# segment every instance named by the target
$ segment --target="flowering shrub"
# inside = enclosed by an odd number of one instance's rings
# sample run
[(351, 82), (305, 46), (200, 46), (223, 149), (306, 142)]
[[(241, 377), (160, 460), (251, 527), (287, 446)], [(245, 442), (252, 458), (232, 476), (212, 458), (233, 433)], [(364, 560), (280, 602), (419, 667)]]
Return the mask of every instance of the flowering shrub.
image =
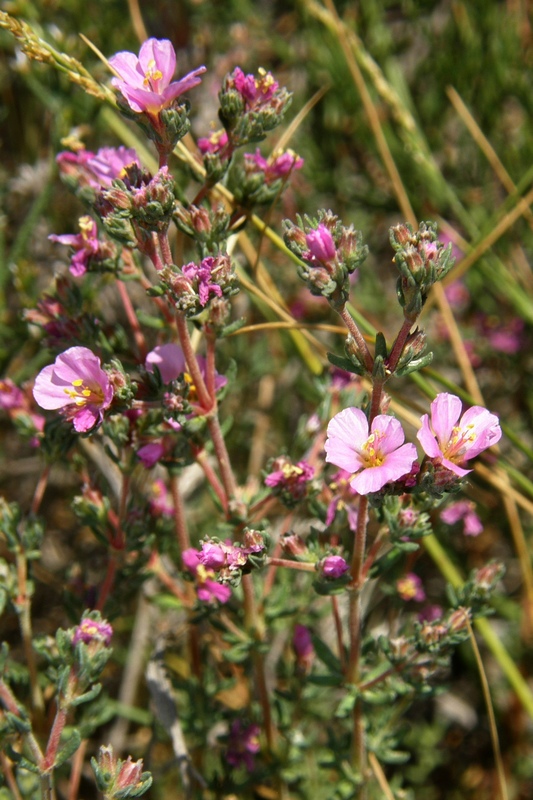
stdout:
[[(418, 575), (418, 559), (439, 547), (433, 534), (462, 521), (467, 537), (483, 532), (467, 475), (495, 461), (502, 432), (497, 415), (450, 392), (437, 392), (421, 373), (433, 359), (419, 317), (453, 266), (452, 244), (443, 241), (434, 222), (395, 224), (390, 230), (399, 318), (395, 334), (372, 331), (352, 304), (370, 252), (361, 233), (327, 208), (282, 221), (283, 241), (260, 209), (273, 203), (305, 173), (305, 160), (291, 150), (243, 152), (281, 125), (292, 97), (266, 69), (250, 75), (237, 66), (222, 79), (218, 131), (191, 139), (191, 117), (206, 68), (202, 65), (175, 81), (177, 55), (170, 40), (149, 38), (136, 54), (122, 51), (108, 59), (113, 74), (102, 97), (134, 125), (138, 146), (67, 150), (56, 157), (60, 176), (84, 207), (77, 234), (52, 234), (48, 238), (73, 250), (62, 278), (24, 317), (40, 334), (49, 362), (20, 387), (8, 376), (0, 383), (0, 407), (30, 439), (43, 464), (43, 473), (28, 511), (2, 500), (3, 583), (0, 607), (16, 611), (27, 660), (23, 686), (7, 644), (1, 652), (2, 762), (16, 798), (28, 773), (39, 777), (43, 797), (53, 797), (55, 781), (69, 775), (71, 798), (77, 798), (86, 744), (103, 736), (108, 743), (89, 749), (96, 787), (109, 799), (141, 796), (176, 761), (184, 796), (379, 798), (390, 775), (389, 796), (405, 796), (408, 736), (401, 717), (440, 686), (454, 648), (472, 636), (472, 624), (484, 618), (504, 570), (492, 561), (439, 594)], [(53, 466), (67, 464), (78, 488), (72, 506), (79, 529), (100, 547), (98, 565), (82, 564), (68, 576), (68, 611), (77, 624), (31, 641), (31, 561), (40, 557), (47, 522), (42, 500)], [(250, 421), (250, 386), (260, 359), (242, 350), (245, 335), (260, 335), (270, 325), (287, 326), (300, 357), (316, 367), (307, 414), (294, 407), (290, 390), (276, 397), (287, 419), (285, 441), (250, 442), (245, 430), (264, 424), (265, 410)], [(240, 241), (245, 253), (254, 224), (275, 243), (278, 256), (328, 308), (335, 323), (326, 366), (323, 341), (299, 329), (258, 254), (249, 274), (234, 251)], [(146, 637), (128, 658), (143, 663), (151, 710), (132, 708), (136, 698), (111, 699), (123, 660), (129, 610), (138, 596), (147, 613), (132, 633)], [(137, 724), (164, 730), (173, 754), (160, 770), (148, 749), (132, 757), (106, 727), (117, 712)], [(101, 319), (99, 302), (110, 287), (120, 301), (127, 326), (118, 330)], [(432, 400), (406, 399), (397, 388), (408, 375), (421, 380)], [(114, 682), (105, 672), (118, 638)], [(270, 321), (258, 322), (244, 289)]]

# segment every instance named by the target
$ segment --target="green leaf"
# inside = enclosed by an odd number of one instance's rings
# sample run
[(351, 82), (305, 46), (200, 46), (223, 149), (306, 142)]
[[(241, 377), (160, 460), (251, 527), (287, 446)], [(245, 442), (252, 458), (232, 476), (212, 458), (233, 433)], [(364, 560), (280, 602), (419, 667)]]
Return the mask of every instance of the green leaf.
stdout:
[[(75, 727), (68, 730), (68, 739), (58, 751), (54, 763), (54, 767), (57, 767), (66, 762), (78, 749), (81, 743), (81, 736), (79, 732)], [(65, 735), (62, 739), (66, 738)]]
[(336, 655), (332, 651), (322, 640), (315, 635), (312, 635), (312, 642), (317, 656), (329, 669), (332, 673), (342, 674), (342, 670), (340, 661)]

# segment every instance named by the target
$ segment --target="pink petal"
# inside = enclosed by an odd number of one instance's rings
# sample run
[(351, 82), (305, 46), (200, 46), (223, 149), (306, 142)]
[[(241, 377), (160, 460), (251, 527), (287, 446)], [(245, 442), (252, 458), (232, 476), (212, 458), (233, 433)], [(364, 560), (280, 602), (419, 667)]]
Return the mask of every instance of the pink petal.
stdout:
[(162, 74), (161, 82), (165, 87), (171, 81), (176, 69), (176, 54), (172, 44), (168, 39), (159, 40), (154, 38), (150, 38), (142, 44), (139, 54), (139, 63), (142, 70), (145, 74), (150, 71), (151, 62), (155, 62), (155, 66)]
[(368, 438), (368, 422), (366, 416), (362, 410), (353, 407), (345, 409), (333, 417), (328, 426), (326, 444), (325, 442), (326, 462), (334, 464), (350, 473), (358, 471), (363, 463), (357, 452)]
[(371, 428), (372, 432), (380, 431), (383, 435), (379, 446), (382, 453), (387, 454), (398, 448), (405, 441), (405, 435), (401, 423), (393, 417), (388, 415), (377, 415), (373, 421)]
[(133, 53), (126, 51), (121, 51), (110, 58), (109, 62), (112, 67), (118, 74), (121, 78), (113, 78), (111, 82), (114, 87), (120, 88), (119, 83), (124, 82), (130, 86), (140, 88), (143, 86), (144, 74), (140, 67), (138, 58)]
[(36, 377), (33, 391), (33, 395), (38, 405), (42, 408), (48, 410), (56, 410), (70, 404), (71, 400), (65, 393), (63, 387), (52, 383), (54, 371), (54, 365), (49, 365), (42, 370)]
[(446, 446), (451, 437), (453, 429), (459, 419), (462, 409), (462, 405), (461, 401), (457, 396), (446, 393), (439, 393), (431, 404), (431, 424), (434, 431), (440, 444)]
[(89, 431), (101, 418), (100, 410), (91, 405), (81, 407), (75, 414), (73, 418), (73, 425), (76, 431), (81, 433)]
[(417, 433), (417, 437), (420, 442), (425, 453), (428, 457), (433, 458), (441, 457), (442, 453), (433, 433), (430, 428), (429, 417), (426, 413), (421, 419), (422, 425), (421, 429)]
[(182, 373), (186, 371), (186, 365), (184, 355), (182, 349), (176, 344), (172, 343), (168, 343), (154, 348), (146, 357), (145, 366), (148, 371), (153, 373), (155, 365), (159, 370), (164, 383), (168, 383), (176, 378)]

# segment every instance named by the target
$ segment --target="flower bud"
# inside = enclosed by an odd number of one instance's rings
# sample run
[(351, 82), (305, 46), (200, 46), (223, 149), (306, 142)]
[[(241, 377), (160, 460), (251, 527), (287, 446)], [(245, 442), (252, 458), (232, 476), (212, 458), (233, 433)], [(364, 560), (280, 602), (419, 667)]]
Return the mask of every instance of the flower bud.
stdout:
[(339, 578), (349, 570), (349, 566), (345, 560), (345, 559), (340, 556), (335, 555), (331, 555), (326, 557), (318, 564), (318, 568), (322, 576), (330, 580), (335, 580)]

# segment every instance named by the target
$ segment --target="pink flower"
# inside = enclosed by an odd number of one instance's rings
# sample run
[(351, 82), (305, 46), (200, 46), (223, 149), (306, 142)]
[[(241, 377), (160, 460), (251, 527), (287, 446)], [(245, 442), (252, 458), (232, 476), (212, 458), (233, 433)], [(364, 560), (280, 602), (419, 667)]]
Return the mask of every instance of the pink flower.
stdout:
[(343, 470), (341, 470), (333, 476), (329, 487), (334, 494), (327, 508), (325, 523), (328, 527), (332, 524), (336, 516), (339, 512), (346, 511), (348, 526), (354, 533), (357, 527), (358, 513), (358, 494), (351, 486), (349, 482), (351, 474)]
[(314, 468), (304, 460), (294, 464), (287, 456), (280, 456), (272, 462), (273, 471), (266, 476), (264, 481), (266, 486), (270, 487), (275, 495), (280, 497), (284, 501), (289, 503), (303, 499), (307, 492), (308, 485), (314, 476)]
[[(156, 479), (151, 485), (151, 489), (149, 501), (150, 509), (155, 515), (174, 516), (175, 511), (172, 497), (165, 483), (162, 479)], [(137, 455), (139, 458), (139, 451)]]
[(80, 234), (73, 234), (57, 235), (53, 234), (48, 237), (51, 241), (59, 243), (73, 247), (75, 251), (70, 264), (69, 271), (76, 277), (82, 276), (87, 270), (88, 265), (91, 258), (99, 253), (101, 243), (98, 238), (98, 232), (97, 225), (91, 217), (86, 215), (81, 217), (79, 221)]
[(460, 521), (464, 522), (464, 534), (470, 536), (478, 536), (483, 530), (483, 525), (479, 517), (475, 511), (475, 505), (472, 501), (466, 500), (461, 500), (451, 504), (441, 512), (440, 517), (442, 521), (449, 525), (452, 525)]
[(292, 171), (301, 169), (304, 163), (303, 159), (298, 156), (291, 150), (275, 153), (268, 160), (263, 157), (257, 148), (255, 154), (244, 154), (246, 168), (253, 173), (259, 171), (264, 173), (264, 180), (267, 185), (278, 179), (287, 177)]
[(111, 640), (113, 633), (112, 627), (107, 621), (103, 620), (94, 619), (87, 617), (80, 622), (74, 632), (72, 643), (74, 645), (81, 641), (87, 644), (94, 642), (98, 642), (108, 646)]
[(335, 416), (328, 425), (327, 433), (328, 437), (325, 444), (326, 460), (354, 475), (350, 482), (352, 488), (363, 495), (378, 491), (386, 484), (399, 479), (410, 472), (417, 457), (416, 449), (413, 444), (403, 444), (405, 436), (400, 422), (391, 416), (385, 415), (376, 416), (369, 431), (368, 420), (363, 411), (356, 408), (347, 408)]
[(94, 156), (92, 153), (90, 158), (86, 160), (86, 165), (91, 171), (96, 179), (98, 187), (103, 188), (110, 188), (113, 180), (124, 177), (125, 172), (125, 168), (134, 164), (140, 168), (142, 166), (135, 149), (121, 146), (117, 148), (108, 147), (100, 148)]
[(269, 104), (279, 87), (271, 73), (260, 69), (258, 79), (252, 74), (245, 75), (239, 67), (236, 67), (228, 80), (229, 84), (238, 91), (245, 102), (248, 110), (252, 109), (256, 110), (264, 106)]
[[(151, 351), (148, 354), (145, 361), (145, 366), (148, 372), (154, 373), (154, 367), (158, 368), (164, 383), (169, 383), (178, 378), (181, 373), (191, 389), (195, 389), (192, 385), (192, 380), (188, 372), (184, 355), (180, 346), (173, 343), (166, 344), (157, 346)], [(215, 389), (218, 390), (227, 384), (227, 377), (215, 373)], [(197, 356), (198, 363), (202, 377), (205, 377), (206, 362), (202, 356)]]
[(244, 725), (241, 720), (236, 720), (232, 723), (229, 734), (228, 747), (226, 754), (226, 760), (232, 767), (237, 768), (243, 765), (248, 772), (252, 772), (254, 768), (254, 756), (260, 749), (260, 744), (259, 740), (260, 728), (257, 724)]
[(198, 148), (203, 155), (208, 153), (213, 154), (219, 154), (225, 149), (228, 144), (228, 135), (225, 129), (221, 129), (214, 132), (208, 137), (203, 137), (198, 139), (197, 144)]
[(208, 569), (201, 563), (199, 551), (193, 548), (189, 548), (182, 553), (182, 560), (185, 567), (189, 572), (195, 576), (196, 582), (196, 591), (199, 600), (211, 604), (215, 602), (226, 603), (231, 596), (231, 588), (214, 580), (215, 574), (213, 571)]
[(101, 367), (100, 359), (87, 348), (77, 346), (68, 349), (57, 357), (54, 364), (46, 367), (39, 373), (35, 381), (33, 394), (38, 405), (45, 409), (54, 410), (61, 409), (68, 420), (72, 420), (76, 432), (87, 432), (103, 419), (103, 413), (111, 404), (113, 397), (113, 388), (106, 373)]
[(208, 303), (210, 295), (220, 297), (222, 297), (222, 288), (213, 278), (213, 273), (217, 265), (217, 261), (214, 257), (208, 256), (202, 260), (200, 266), (192, 262), (183, 267), (182, 271), (185, 276), (191, 283), (195, 284), (201, 306), (204, 307)]
[(310, 630), (306, 626), (296, 623), (293, 634), (292, 643), (297, 662), (298, 668), (306, 674), (310, 671), (314, 655), (314, 647)]
[(404, 577), (398, 580), (396, 584), (396, 588), (399, 595), (403, 600), (408, 601), (415, 600), (413, 601), (422, 602), (427, 598), (420, 578), (415, 573), (407, 573)]
[(326, 265), (336, 257), (336, 249), (332, 235), (330, 231), (322, 222), (316, 229), (312, 229), (305, 237), (306, 243), (309, 251), (302, 254), (302, 258), (308, 261)]
[(431, 404), (431, 423), (428, 414), (422, 417), (422, 426), (417, 435), (426, 455), (461, 478), (472, 471), (461, 466), (467, 461), (477, 456), (484, 450), (497, 443), (502, 436), (498, 418), (486, 409), (478, 406), (471, 407), (461, 417), (462, 403), (458, 397), (447, 393), (440, 393)]
[(121, 92), (132, 110), (139, 113), (145, 112), (154, 116), (172, 104), (174, 100), (201, 82), (200, 75), (206, 71), (205, 66), (201, 66), (178, 81), (172, 81), (176, 67), (176, 54), (170, 40), (150, 38), (142, 44), (138, 57), (130, 52), (119, 52), (109, 59), (110, 64), (119, 77), (112, 79), (112, 85)]

